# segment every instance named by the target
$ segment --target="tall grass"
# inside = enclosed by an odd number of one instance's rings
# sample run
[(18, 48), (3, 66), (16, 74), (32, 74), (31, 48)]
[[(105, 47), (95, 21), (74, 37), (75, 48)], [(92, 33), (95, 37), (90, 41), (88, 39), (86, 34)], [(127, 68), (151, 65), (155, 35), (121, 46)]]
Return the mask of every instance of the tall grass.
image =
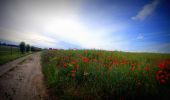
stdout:
[[(91, 99), (101, 100), (104, 99), (136, 99), (155, 98), (166, 99), (169, 97), (170, 89), (170, 70), (169, 72), (170, 64), (170, 54), (146, 53), (132, 53), (111, 51), (93, 50), (54, 50), (52, 51), (44, 51), (42, 54), (42, 60), (43, 72), (45, 76), (46, 85), (49, 89), (50, 93), (53, 97), (53, 98), (57, 97), (59, 99)], [(161, 70), (165, 70), (167, 74), (166, 74), (168, 79), (162, 82), (163, 78), (161, 78), (162, 80), (160, 81), (156, 79), (157, 72)], [(167, 70), (159, 68), (159, 65), (164, 62), (166, 64)]]
[(0, 46), (0, 65), (2, 65), (8, 62), (18, 58), (26, 55), (30, 53), (21, 54), (19, 48), (17, 47), (4, 46)]

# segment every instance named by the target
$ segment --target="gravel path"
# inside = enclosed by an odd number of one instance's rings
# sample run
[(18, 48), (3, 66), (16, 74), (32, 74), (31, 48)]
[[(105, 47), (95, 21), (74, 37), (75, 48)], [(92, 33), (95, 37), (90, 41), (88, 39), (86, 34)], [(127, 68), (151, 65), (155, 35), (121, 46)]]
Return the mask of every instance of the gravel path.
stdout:
[[(48, 98), (45, 87), (43, 81), (43, 75), (41, 71), (40, 57), (40, 53), (35, 53), (28, 56), (21, 58), (9, 63), (4, 65), (0, 67), (0, 100), (43, 100)], [(6, 72), (3, 70), (7, 70)]]

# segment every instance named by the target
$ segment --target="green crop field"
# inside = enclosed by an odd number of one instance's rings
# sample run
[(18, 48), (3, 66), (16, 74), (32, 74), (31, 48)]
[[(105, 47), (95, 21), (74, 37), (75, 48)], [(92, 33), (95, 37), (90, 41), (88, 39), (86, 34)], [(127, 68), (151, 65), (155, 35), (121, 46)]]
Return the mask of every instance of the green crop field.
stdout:
[(21, 54), (19, 50), (20, 49), (16, 47), (4, 46), (0, 46), (0, 65), (1, 65), (13, 60), (26, 55), (27, 54)]
[(112, 51), (92, 50), (52, 50), (50, 51), (44, 51), (42, 54), (42, 61), (43, 71), (45, 78), (45, 82), (48, 88), (52, 99), (64, 99), (89, 100), (93, 99), (98, 100), (106, 99), (115, 100), (122, 100), (133, 99), (137, 100), (142, 99), (165, 99), (169, 97), (170, 91), (170, 54), (146, 53), (133, 53)]

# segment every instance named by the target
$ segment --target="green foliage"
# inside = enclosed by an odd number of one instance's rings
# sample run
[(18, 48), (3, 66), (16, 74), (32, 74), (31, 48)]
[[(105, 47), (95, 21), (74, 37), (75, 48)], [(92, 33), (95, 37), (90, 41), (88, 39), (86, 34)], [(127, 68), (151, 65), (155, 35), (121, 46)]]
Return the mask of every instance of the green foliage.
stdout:
[(28, 54), (22, 54), (20, 53), (20, 49), (16, 47), (12, 47), (12, 55), (11, 52), (11, 47), (9, 46), (0, 46), (0, 65), (1, 65), (13, 60), (26, 55)]
[(21, 42), (19, 46), (20, 47), (20, 51), (22, 54), (25, 53), (26, 47), (25, 42)]
[(26, 47), (26, 52), (30, 52), (31, 48), (29, 44), (27, 44)]
[(32, 46), (30, 48), (32, 52), (42, 51), (41, 50), (41, 48), (36, 47)]

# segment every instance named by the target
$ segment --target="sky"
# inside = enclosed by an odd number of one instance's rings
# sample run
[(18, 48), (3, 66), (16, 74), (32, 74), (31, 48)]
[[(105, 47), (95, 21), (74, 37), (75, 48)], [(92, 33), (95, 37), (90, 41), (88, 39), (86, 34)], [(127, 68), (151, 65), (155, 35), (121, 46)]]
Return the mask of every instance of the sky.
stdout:
[(31, 45), (43, 48), (58, 48), (67, 49), (71, 48), (84, 49), (93, 49), (116, 50), (132, 52), (153, 52), (170, 53), (170, 11), (169, 0), (2, 0), (0, 2), (0, 41), (11, 41), (17, 43), (23, 41)]

